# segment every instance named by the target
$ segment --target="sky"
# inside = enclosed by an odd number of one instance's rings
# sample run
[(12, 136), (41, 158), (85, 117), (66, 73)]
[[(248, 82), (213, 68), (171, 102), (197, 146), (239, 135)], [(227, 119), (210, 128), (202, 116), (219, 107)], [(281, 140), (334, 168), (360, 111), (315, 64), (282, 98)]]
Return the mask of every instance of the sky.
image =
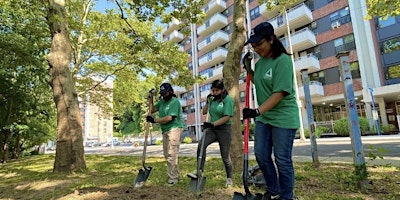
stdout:
[(117, 5), (116, 5), (115, 1), (105, 0), (96, 0), (95, 2), (96, 4), (95, 8), (96, 10), (104, 12), (106, 8), (107, 9), (112, 9), (110, 8), (118, 9)]

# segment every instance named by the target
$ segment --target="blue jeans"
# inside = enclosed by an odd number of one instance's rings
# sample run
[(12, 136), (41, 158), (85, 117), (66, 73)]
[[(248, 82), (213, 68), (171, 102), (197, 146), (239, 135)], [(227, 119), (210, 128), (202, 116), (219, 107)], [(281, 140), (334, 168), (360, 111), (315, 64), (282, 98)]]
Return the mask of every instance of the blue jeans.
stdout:
[[(264, 175), (266, 182), (268, 192), (275, 195), (279, 193), (282, 199), (293, 199), (294, 195), (294, 170), (292, 158), (292, 152), (296, 129), (288, 129), (276, 127), (260, 122), (256, 122), (254, 144), (254, 149), (257, 162)], [(274, 154), (274, 161), (272, 158), (272, 151)], [(275, 160), (276, 168), (274, 164)]]

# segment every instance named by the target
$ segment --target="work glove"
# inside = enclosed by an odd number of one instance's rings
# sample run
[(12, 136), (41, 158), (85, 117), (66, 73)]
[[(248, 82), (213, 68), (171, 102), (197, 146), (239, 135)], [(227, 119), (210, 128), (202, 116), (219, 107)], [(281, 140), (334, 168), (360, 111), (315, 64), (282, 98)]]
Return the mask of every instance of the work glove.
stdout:
[(155, 123), (155, 119), (151, 116), (146, 116), (146, 121), (151, 123)]
[(210, 93), (207, 97), (207, 103), (210, 103), (213, 99), (214, 98), (212, 94)]
[(206, 129), (210, 128), (214, 128), (215, 127), (213, 123), (208, 122), (204, 122), (203, 127)]
[(245, 108), (242, 111), (243, 115), (243, 119), (252, 118), (254, 118), (260, 115), (260, 113), (259, 109), (255, 109)]
[(246, 71), (250, 71), (251, 69), (251, 61), (253, 58), (253, 52), (249, 51), (244, 55), (242, 62), (243, 63), (243, 67)]

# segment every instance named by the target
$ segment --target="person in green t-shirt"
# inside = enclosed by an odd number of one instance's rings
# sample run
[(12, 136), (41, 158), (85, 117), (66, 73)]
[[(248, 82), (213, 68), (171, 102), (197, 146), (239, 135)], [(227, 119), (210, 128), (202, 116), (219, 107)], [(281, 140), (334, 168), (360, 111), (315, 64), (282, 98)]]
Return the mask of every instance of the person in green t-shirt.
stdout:
[[(168, 83), (163, 83), (160, 87), (160, 93), (162, 98), (154, 105), (151, 113), (158, 112), (158, 118), (154, 118), (151, 116), (147, 116), (146, 119), (147, 122), (155, 123), (159, 123), (161, 127), (163, 138), (163, 150), (164, 156), (167, 162), (167, 174), (169, 178), (168, 183), (169, 185), (173, 185), (177, 183), (181, 178), (181, 176), (178, 164), (178, 157), (180, 145), (180, 139), (183, 129), (182, 112), (182, 108), (179, 100), (174, 93), (172, 86)], [(152, 106), (153, 104), (152, 97), (150, 103)]]
[[(251, 44), (255, 51), (260, 57), (255, 66), (254, 72), (248, 63), (252, 60), (251, 52), (248, 52), (243, 59), (247, 72), (250, 75), (256, 91), (257, 101), (259, 108), (255, 109), (243, 108), (243, 119), (252, 118), (256, 118), (255, 134), (254, 141), (254, 149), (257, 162), (266, 180), (267, 190), (263, 198), (272, 199), (282, 199), (289, 200), (293, 199), (294, 179), (294, 171), (292, 157), (293, 144), (296, 131), (300, 127), (299, 111), (295, 95), (293, 66), (292, 61), (290, 56), (281, 42), (276, 36), (272, 25), (266, 21), (258, 25), (253, 29), (253, 33), (244, 45)], [(274, 155), (274, 161), (272, 158), (272, 152)]]
[[(231, 137), (231, 118), (234, 112), (234, 102), (232, 97), (228, 95), (227, 91), (224, 88), (223, 80), (214, 80), (211, 85), (211, 93), (207, 97), (207, 102), (202, 111), (203, 115), (209, 114), (210, 122), (204, 122), (203, 126), (205, 130), (202, 160), (200, 164), (200, 170), (203, 170), (206, 156), (206, 148), (211, 144), (216, 141), (218, 141), (220, 148), (220, 152), (223, 162), (225, 166), (226, 176), (227, 177), (225, 186), (228, 187), (232, 186), (232, 164), (230, 156)], [(187, 175), (192, 178), (197, 178), (197, 174), (196, 171)], [(199, 157), (201, 145), (202, 147), (201, 141), (199, 141), (197, 153), (197, 157)]]

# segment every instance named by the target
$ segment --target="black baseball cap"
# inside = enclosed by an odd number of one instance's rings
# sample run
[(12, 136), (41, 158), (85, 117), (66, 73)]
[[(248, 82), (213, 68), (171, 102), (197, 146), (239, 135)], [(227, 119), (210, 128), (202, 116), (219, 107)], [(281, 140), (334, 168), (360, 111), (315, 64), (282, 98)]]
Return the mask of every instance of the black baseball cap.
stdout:
[(172, 85), (169, 83), (162, 83), (160, 87), (160, 94), (162, 95), (168, 92), (173, 90)]
[(246, 42), (244, 45), (261, 42), (262, 39), (268, 37), (266, 36), (270, 36), (274, 35), (274, 29), (272, 25), (268, 22), (264, 22), (259, 24), (252, 30), (250, 37)]

